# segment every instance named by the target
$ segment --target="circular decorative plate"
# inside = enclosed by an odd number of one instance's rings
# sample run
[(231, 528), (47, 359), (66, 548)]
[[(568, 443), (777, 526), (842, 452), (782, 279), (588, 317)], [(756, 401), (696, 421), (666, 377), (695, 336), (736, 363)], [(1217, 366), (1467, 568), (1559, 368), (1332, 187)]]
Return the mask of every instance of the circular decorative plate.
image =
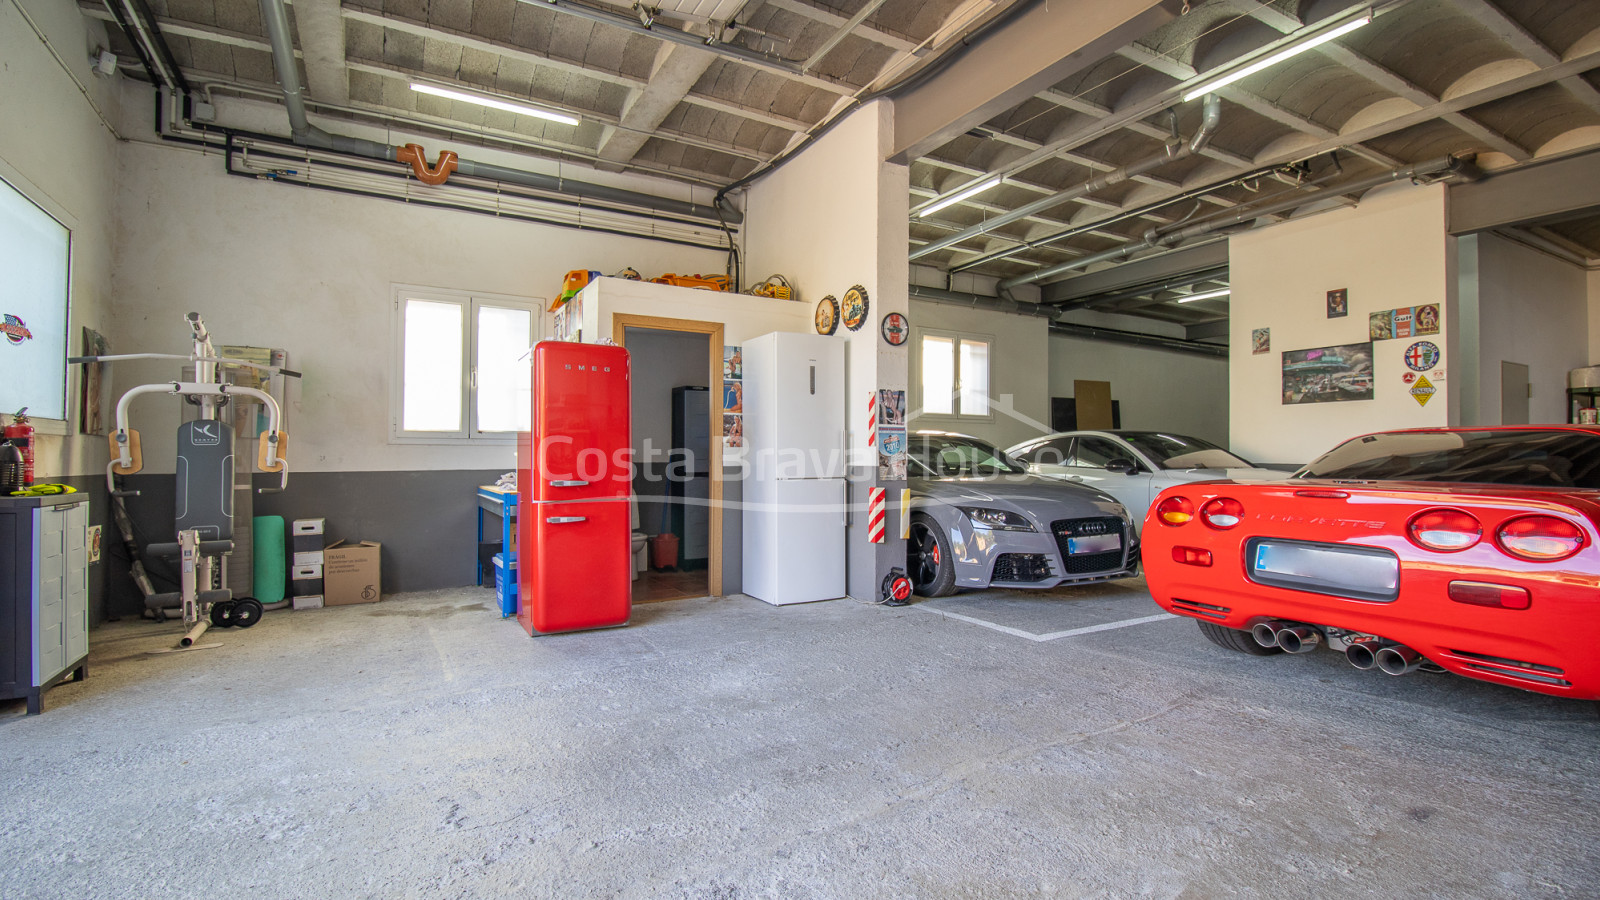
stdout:
[(846, 292), (840, 305), (843, 323), (852, 331), (859, 330), (867, 318), (869, 307), (869, 302), (865, 288), (860, 285), (856, 285)]
[(830, 335), (835, 332), (839, 321), (839, 305), (836, 299), (831, 295), (826, 295), (819, 301), (814, 314), (814, 321), (817, 334)]
[(1425, 371), (1436, 368), (1441, 358), (1440, 348), (1434, 343), (1427, 341), (1418, 341), (1408, 347), (1403, 358), (1408, 368), (1414, 371)]
[(909, 338), (909, 324), (905, 315), (897, 312), (891, 312), (884, 317), (881, 324), (882, 336), (887, 343), (893, 346), (903, 345)]

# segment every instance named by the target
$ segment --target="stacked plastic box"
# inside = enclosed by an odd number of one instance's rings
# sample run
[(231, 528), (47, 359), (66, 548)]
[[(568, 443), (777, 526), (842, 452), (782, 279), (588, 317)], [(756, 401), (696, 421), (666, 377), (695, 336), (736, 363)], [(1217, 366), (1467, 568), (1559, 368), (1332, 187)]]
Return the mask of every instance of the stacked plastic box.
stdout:
[(325, 518), (294, 519), (291, 530), (291, 548), (292, 552), (290, 590), (294, 610), (324, 607), (324, 583), (323, 579), (325, 524)]
[[(516, 551), (493, 554), (493, 563), (495, 574), (495, 588), (503, 619), (517, 614), (517, 589)], [(509, 555), (509, 566), (506, 562)]]

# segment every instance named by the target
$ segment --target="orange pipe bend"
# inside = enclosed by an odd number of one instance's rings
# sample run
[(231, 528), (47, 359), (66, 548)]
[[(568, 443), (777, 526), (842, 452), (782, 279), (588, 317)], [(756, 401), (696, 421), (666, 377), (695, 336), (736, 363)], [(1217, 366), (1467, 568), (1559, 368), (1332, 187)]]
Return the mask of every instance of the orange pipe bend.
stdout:
[(436, 166), (429, 167), (424, 148), (418, 144), (412, 143), (396, 149), (396, 161), (410, 164), (417, 179), (429, 185), (437, 185), (445, 183), (451, 173), (457, 168), (458, 156), (454, 151), (441, 151)]

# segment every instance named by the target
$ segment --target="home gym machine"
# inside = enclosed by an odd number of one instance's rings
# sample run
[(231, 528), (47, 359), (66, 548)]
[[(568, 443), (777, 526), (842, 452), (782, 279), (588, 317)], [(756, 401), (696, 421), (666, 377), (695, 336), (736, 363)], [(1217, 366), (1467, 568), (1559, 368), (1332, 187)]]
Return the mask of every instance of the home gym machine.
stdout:
[[(111, 361), (139, 359), (175, 359), (193, 362), (193, 380), (141, 385), (126, 391), (117, 403), (115, 431), (109, 436), (111, 459), (107, 468), (107, 484), (120, 527), (131, 548), (133, 577), (144, 594), (146, 608), (165, 618), (164, 609), (180, 606), (186, 630), (177, 649), (201, 649), (194, 644), (210, 625), (253, 626), (263, 614), (263, 604), (252, 598), (233, 599), (229, 588), (217, 586), (220, 561), (233, 550), (234, 433), (221, 414), (235, 394), (261, 401), (268, 413), (268, 429), (259, 435), (256, 457), (257, 470), (281, 475), (278, 487), (258, 489), (259, 494), (284, 490), (289, 472), (285, 458), (287, 443), (277, 400), (263, 390), (225, 383), (220, 372), (223, 365), (263, 370), (270, 375), (299, 373), (242, 360), (218, 357), (199, 313), (190, 312), (185, 318), (192, 332), (193, 350), (189, 356), (147, 353), (74, 358), (73, 362)], [(144, 571), (121, 500), (140, 492), (119, 490), (116, 478), (141, 472), (143, 464), (140, 433), (129, 427), (128, 408), (136, 397), (153, 393), (176, 395), (198, 408), (198, 417), (177, 427), (175, 481), (176, 542), (150, 543), (142, 554), (179, 559), (180, 591), (157, 593)]]

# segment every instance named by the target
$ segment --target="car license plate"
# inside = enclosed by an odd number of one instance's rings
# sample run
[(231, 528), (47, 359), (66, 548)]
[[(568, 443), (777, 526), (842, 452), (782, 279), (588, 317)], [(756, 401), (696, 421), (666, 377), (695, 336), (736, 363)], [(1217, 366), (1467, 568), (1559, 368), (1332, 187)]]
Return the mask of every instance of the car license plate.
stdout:
[(1071, 555), (1101, 553), (1122, 550), (1121, 534), (1108, 534), (1067, 538), (1067, 552)]
[(1392, 601), (1398, 594), (1398, 559), (1393, 553), (1382, 549), (1278, 540), (1257, 540), (1252, 542), (1250, 557), (1250, 573), (1253, 580), (1270, 585), (1365, 600)]

